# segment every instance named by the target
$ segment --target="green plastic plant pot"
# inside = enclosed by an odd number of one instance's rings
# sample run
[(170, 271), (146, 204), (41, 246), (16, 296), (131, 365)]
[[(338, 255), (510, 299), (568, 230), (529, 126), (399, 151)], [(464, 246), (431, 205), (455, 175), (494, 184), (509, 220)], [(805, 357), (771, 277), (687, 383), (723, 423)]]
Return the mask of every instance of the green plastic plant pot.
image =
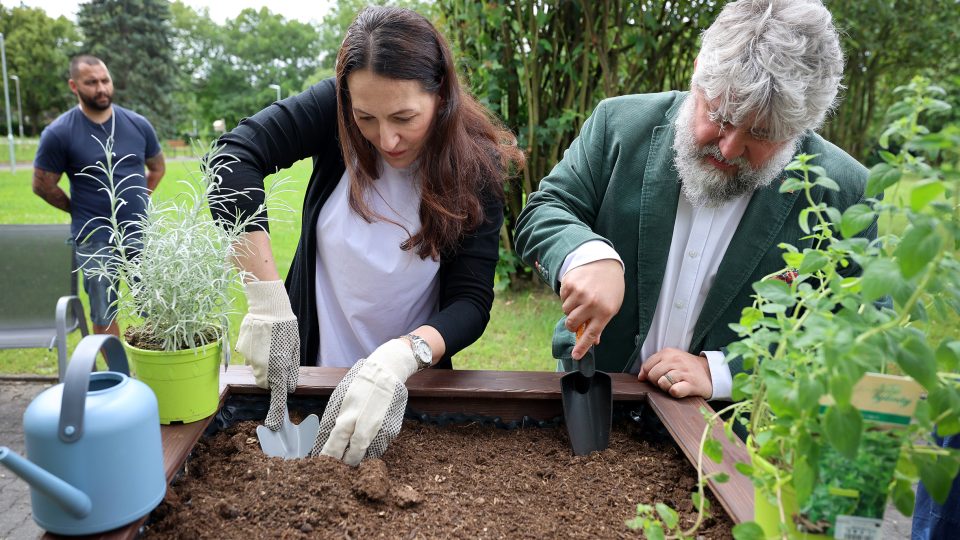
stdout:
[(221, 343), (217, 342), (192, 350), (185, 350), (172, 352), (144, 350), (125, 344), (134, 376), (149, 386), (156, 395), (159, 406), (160, 424), (168, 424), (176, 422), (188, 423), (208, 417), (216, 411), (219, 405), (219, 369), (221, 354)]
[[(765, 537), (769, 539), (780, 538), (779, 526), (780, 522), (779, 511), (776, 505), (769, 502), (759, 488), (754, 488), (755, 521), (763, 529)], [(794, 491), (791, 486), (783, 486), (781, 494), (790, 538), (800, 540), (830, 539), (832, 536), (798, 532), (792, 518), (799, 510)]]
[[(780, 533), (780, 519), (779, 510), (776, 504), (770, 502), (760, 488), (754, 487), (754, 518), (757, 524), (763, 529), (765, 538), (772, 539), (778, 539), (782, 537)], [(786, 522), (789, 533), (789, 538), (797, 540), (805, 540), (828, 539), (832, 536), (800, 532), (798, 531), (792, 517), (799, 513), (799, 506), (796, 499), (796, 494), (792, 486), (788, 484), (781, 487), (781, 500), (786, 518)], [(754, 453), (750, 444), (748, 450), (754, 467), (769, 471), (773, 471), (774, 465)]]

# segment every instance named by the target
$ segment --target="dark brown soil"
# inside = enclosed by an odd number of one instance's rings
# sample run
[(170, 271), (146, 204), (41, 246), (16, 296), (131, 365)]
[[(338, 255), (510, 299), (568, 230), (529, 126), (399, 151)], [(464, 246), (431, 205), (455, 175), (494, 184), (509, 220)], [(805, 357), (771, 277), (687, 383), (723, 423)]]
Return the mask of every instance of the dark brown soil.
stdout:
[[(642, 536), (624, 525), (634, 515), (637, 504), (662, 502), (680, 510), (687, 525), (695, 518), (690, 497), (696, 483), (695, 471), (672, 442), (648, 442), (630, 424), (613, 430), (609, 450), (582, 457), (572, 456), (564, 428), (534, 428), (507, 430), (474, 424), (440, 427), (409, 421), (381, 460), (368, 460), (355, 469), (329, 457), (287, 461), (264, 456), (258, 448), (254, 422), (244, 422), (199, 443), (182, 476), (169, 490), (163, 503), (155, 510), (145, 538), (356, 538), (618, 538)], [(708, 519), (698, 534), (707, 539), (729, 539), (732, 523), (711, 496), (717, 517)]]
[[(124, 333), (124, 340), (130, 345), (139, 349), (155, 351), (163, 351), (163, 340), (159, 337), (149, 332), (143, 326), (130, 326)], [(217, 341), (219, 337), (215, 329), (211, 328), (204, 332), (202, 337), (195, 340), (193, 347), (201, 347), (207, 344)], [(190, 348), (185, 344), (181, 344), (181, 350)]]

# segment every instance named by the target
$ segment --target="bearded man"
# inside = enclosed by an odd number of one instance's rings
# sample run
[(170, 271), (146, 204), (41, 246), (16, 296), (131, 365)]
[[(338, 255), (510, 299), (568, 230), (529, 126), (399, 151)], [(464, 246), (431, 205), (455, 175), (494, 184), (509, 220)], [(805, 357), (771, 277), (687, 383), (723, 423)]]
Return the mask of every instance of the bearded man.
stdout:
[[(51, 205), (71, 215), (71, 231), (76, 247), (77, 264), (81, 269), (92, 268), (111, 250), (109, 230), (100, 226), (107, 225), (112, 213), (112, 201), (104, 188), (108, 186), (106, 174), (93, 166), (100, 162), (106, 163), (105, 149), (108, 139), (112, 139), (112, 160), (115, 191), (119, 198), (116, 219), (121, 223), (135, 221), (144, 213), (147, 198), (157, 186), (165, 173), (165, 161), (153, 127), (144, 117), (132, 111), (113, 104), (113, 82), (105, 64), (97, 57), (79, 54), (70, 61), (68, 85), (78, 99), (78, 105), (61, 115), (42, 132), (34, 162), (33, 191)], [(120, 334), (115, 318), (115, 285), (84, 274), (84, 287), (88, 295), (94, 333)], [(69, 179), (70, 189), (69, 197), (58, 185), (64, 172)], [(126, 239), (135, 243), (135, 234)]]
[[(779, 186), (792, 173), (783, 169), (799, 153), (818, 155), (813, 163), (823, 167), (840, 186), (839, 192), (814, 187), (813, 199), (842, 210), (862, 200), (868, 171), (857, 161), (815, 133), (834, 106), (843, 70), (843, 57), (831, 15), (819, 0), (741, 0), (728, 4), (704, 34), (689, 91), (615, 97), (600, 103), (553, 171), (544, 178), (518, 219), (517, 251), (560, 296), (564, 315), (557, 326), (552, 345), (559, 369), (570, 370), (592, 344), (600, 371), (635, 373), (678, 398), (693, 395), (711, 399), (730, 399), (733, 375), (743, 368), (736, 359), (726, 362), (725, 347), (738, 338), (729, 327), (752, 302), (752, 283), (783, 268), (781, 241), (803, 248), (810, 245), (799, 225), (799, 214), (809, 204), (799, 192), (779, 194)], [(584, 338), (577, 343), (573, 331), (585, 324)], [(861, 235), (875, 239), (876, 223)]]

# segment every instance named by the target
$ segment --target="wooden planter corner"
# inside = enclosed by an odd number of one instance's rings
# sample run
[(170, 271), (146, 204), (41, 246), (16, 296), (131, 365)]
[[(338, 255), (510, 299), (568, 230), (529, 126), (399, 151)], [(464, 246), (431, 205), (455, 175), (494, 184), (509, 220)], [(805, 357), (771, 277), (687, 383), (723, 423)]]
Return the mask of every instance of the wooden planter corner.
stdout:
[[(408, 405), (414, 410), (428, 414), (466, 413), (499, 418), (507, 422), (520, 420), (525, 416), (546, 421), (562, 415), (560, 379), (564, 373), (451, 370), (432, 369), (415, 374), (406, 382), (409, 393)], [(700, 408), (713, 409), (701, 398), (674, 399), (651, 385), (637, 382), (635, 375), (612, 374), (614, 402), (646, 402), (657, 415), (690, 462), (695, 466), (705, 422)], [(723, 444), (724, 459), (721, 465), (703, 457), (704, 474), (723, 472), (730, 476), (727, 483), (708, 482), (709, 487), (733, 522), (738, 523), (753, 520), (753, 487), (751, 481), (734, 469), (734, 463), (749, 461), (745, 448), (739, 441), (729, 442), (720, 426), (715, 426), (712, 434)], [(165, 473), (168, 483), (183, 466), (190, 452), (212, 420), (212, 416), (190, 424), (161, 426)], [(346, 368), (301, 367), (297, 395), (329, 396), (346, 372)], [(231, 366), (220, 374), (221, 406), (230, 394), (267, 394), (255, 385), (252, 371), (247, 366)], [(145, 517), (124, 527), (85, 538), (118, 540), (136, 538), (140, 527), (147, 521)], [(44, 539), (65, 538), (47, 532)]]

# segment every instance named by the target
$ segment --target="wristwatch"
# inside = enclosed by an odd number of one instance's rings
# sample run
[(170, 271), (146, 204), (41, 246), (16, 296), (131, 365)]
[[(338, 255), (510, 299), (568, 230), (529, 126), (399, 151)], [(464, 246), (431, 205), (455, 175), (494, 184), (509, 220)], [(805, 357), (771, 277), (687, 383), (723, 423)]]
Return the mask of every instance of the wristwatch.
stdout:
[(428, 368), (432, 365), (432, 350), (429, 344), (421, 337), (411, 333), (404, 336), (402, 336), (410, 341), (414, 357), (418, 365), (418, 371)]

